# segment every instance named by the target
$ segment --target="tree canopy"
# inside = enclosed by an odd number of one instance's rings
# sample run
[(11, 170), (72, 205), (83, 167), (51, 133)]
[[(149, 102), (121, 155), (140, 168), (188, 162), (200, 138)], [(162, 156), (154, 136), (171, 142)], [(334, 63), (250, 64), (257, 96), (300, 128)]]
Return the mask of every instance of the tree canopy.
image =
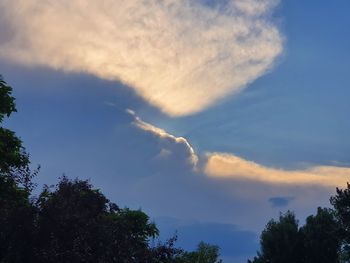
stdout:
[(197, 247), (196, 251), (190, 252), (185, 252), (182, 254), (181, 259), (185, 263), (194, 263), (192, 262), (201, 263), (221, 263), (222, 261), (223, 260), (219, 259), (220, 254), (219, 251), (219, 247), (215, 245), (211, 245), (204, 242), (200, 242)]
[(337, 188), (336, 191), (336, 195), (331, 197), (330, 201), (334, 208), (335, 214), (339, 228), (339, 238), (340, 236), (342, 246), (341, 257), (344, 261), (350, 262), (350, 184), (347, 182), (347, 188), (343, 189)]
[(12, 97), (12, 89), (3, 79), (1, 75), (0, 76), (0, 123), (3, 121), (4, 117), (8, 117), (12, 114), (10, 113), (16, 112), (15, 101), (14, 97)]
[(300, 250), (298, 227), (298, 222), (295, 217), (293, 213), (288, 211), (286, 214), (281, 214), (278, 221), (271, 219), (267, 224), (261, 235), (260, 241), (261, 247), (261, 253), (252, 262), (265, 262), (278, 263), (283, 262), (287, 263), (292, 262), (294, 263), (299, 262), (299, 253), (296, 252)]
[(330, 202), (333, 208), (323, 208), (319, 207), (316, 214), (308, 216), (305, 224), (300, 228), (294, 214), (290, 211), (285, 214), (281, 214), (278, 221), (273, 220), (269, 221), (261, 235), (260, 242), (260, 251), (256, 257), (252, 260), (248, 260), (248, 263), (277, 263), (281, 262), (286, 263), (290, 262), (299, 263), (336, 263), (343, 262), (350, 262), (350, 184), (347, 184), (347, 188), (343, 189), (336, 188), (336, 194), (330, 198)]
[[(28, 181), (29, 172), (28, 168), (29, 162), (29, 158), (25, 151), (24, 147), (22, 145), (22, 141), (16, 136), (14, 132), (5, 128), (0, 126), (0, 175), (7, 175), (21, 183), (25, 183), (26, 179)], [(13, 112), (16, 112), (15, 101), (14, 97), (12, 97), (12, 88), (5, 82), (0, 75), (0, 124), (1, 125), (5, 117), (9, 117)]]

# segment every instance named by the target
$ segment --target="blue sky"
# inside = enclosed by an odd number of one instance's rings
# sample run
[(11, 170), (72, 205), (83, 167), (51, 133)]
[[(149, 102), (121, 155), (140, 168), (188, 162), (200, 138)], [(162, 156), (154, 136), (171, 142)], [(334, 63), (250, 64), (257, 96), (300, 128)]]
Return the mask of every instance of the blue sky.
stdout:
[[(350, 111), (350, 78), (348, 71), (350, 60), (349, 10), (350, 4), (347, 0), (327, 1), (262, 1), (257, 5), (252, 1), (194, 1), (195, 5), (189, 7), (184, 0), (168, 6), (147, 5), (133, 6), (134, 0), (127, 8), (134, 8), (127, 21), (142, 22), (145, 26), (136, 29), (121, 18), (115, 19), (105, 10), (88, 19), (78, 4), (70, 6), (81, 18), (70, 20), (74, 15), (61, 6), (54, 4), (34, 12), (30, 7), (38, 5), (35, 1), (23, 2), (0, 0), (1, 11), (0, 28), (0, 72), (14, 89), (18, 111), (6, 124), (22, 138), (34, 165), (39, 164), (43, 167), (37, 179), (39, 184), (54, 184), (63, 173), (70, 177), (88, 178), (112, 200), (123, 206), (143, 209), (159, 224), (165, 238), (178, 230), (179, 244), (191, 250), (199, 240), (220, 244), (225, 262), (243, 262), (258, 250), (258, 235), (268, 220), (278, 215), (279, 211), (294, 210), (302, 222), (305, 216), (314, 212), (319, 205), (326, 205), (336, 186), (342, 186), (350, 177), (350, 124), (348, 116)], [(71, 21), (71, 29), (62, 30), (56, 23), (60, 19)], [(153, 29), (152, 18), (142, 14), (149, 9), (160, 21)], [(252, 31), (237, 43), (235, 32), (242, 35), (245, 30)], [(106, 34), (101, 33), (101, 39), (96, 40), (96, 31), (106, 29)], [(133, 33), (129, 47), (122, 44), (130, 41), (127, 28)], [(191, 35), (205, 36), (199, 44)], [(115, 30), (112, 24), (125, 25), (125, 29)], [(46, 12), (58, 11), (51, 21)], [(162, 29), (162, 22), (169, 27), (163, 36)], [(106, 6), (113, 10), (113, 1), (106, 1)], [(23, 12), (21, 18), (15, 21), (17, 12)], [(210, 53), (210, 63), (202, 57)], [(209, 26), (210, 32), (204, 30)]]

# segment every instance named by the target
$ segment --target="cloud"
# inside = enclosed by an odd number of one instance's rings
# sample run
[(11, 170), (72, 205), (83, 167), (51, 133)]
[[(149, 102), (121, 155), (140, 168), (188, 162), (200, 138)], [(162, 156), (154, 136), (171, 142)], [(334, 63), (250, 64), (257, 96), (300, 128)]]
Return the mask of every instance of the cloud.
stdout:
[(150, 133), (160, 138), (163, 146), (161, 147), (167, 147), (161, 149), (159, 153), (156, 157), (160, 158), (164, 158), (168, 157), (173, 154), (177, 146), (181, 148), (176, 151), (181, 153), (182, 155), (184, 151), (188, 161), (193, 167), (195, 170), (198, 162), (198, 157), (193, 148), (189, 143), (184, 137), (177, 137), (173, 135), (168, 133), (164, 130), (144, 121), (136, 115), (134, 111), (127, 109), (126, 112), (134, 118), (133, 124), (137, 127), (142, 130)]
[(104, 79), (121, 81), (129, 86), (150, 103), (171, 116), (183, 116), (201, 111), (227, 95), (236, 93), (270, 69), (283, 48), (283, 38), (276, 24), (270, 19), (270, 15), (279, 1), (273, 0), (228, 0), (224, 1), (184, 0), (147, 0), (143, 1), (133, 0), (106, 0), (102, 1), (82, 0), (73, 1), (69, 0), (0, 0), (0, 15), (1, 19), (0, 32), (7, 32), (1, 35), (0, 46), (0, 57), (28, 65), (40, 65), (71, 72), (85, 72)]
[(227, 178), (261, 182), (263, 183), (279, 185), (283, 184), (290, 185), (315, 185), (327, 187), (335, 187), (344, 186), (350, 179), (350, 168), (346, 167), (324, 166), (317, 166), (302, 170), (287, 170), (271, 168), (260, 165), (250, 161), (245, 160), (232, 154), (212, 153), (208, 155), (208, 160), (204, 169), (206, 174), (215, 178)]
[[(127, 113), (133, 117), (133, 124), (141, 130), (154, 135), (160, 139), (160, 152), (154, 157), (158, 159), (176, 159), (176, 156), (181, 156), (180, 161), (184, 159), (192, 166), (195, 171), (205, 174), (211, 178), (218, 179), (241, 180), (272, 185), (299, 186), (317, 186), (329, 188), (342, 187), (350, 180), (350, 167), (328, 166), (315, 166), (302, 170), (287, 170), (267, 167), (231, 154), (225, 153), (207, 153), (206, 158), (200, 158), (186, 138), (182, 137), (177, 137), (169, 133), (164, 130), (144, 121), (139, 117), (132, 110), (128, 109)], [(292, 201), (289, 199), (279, 200), (270, 199), (269, 201), (276, 205), (280, 201)]]
[(290, 205), (288, 204), (296, 198), (293, 197), (272, 197), (268, 200), (272, 205), (274, 207), (284, 207)]

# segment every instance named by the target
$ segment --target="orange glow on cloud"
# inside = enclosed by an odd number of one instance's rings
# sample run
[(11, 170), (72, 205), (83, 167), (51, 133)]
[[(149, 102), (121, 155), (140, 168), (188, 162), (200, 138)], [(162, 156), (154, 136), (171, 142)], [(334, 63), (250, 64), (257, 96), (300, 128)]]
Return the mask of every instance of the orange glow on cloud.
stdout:
[(216, 178), (222, 178), (248, 180), (271, 184), (296, 185), (317, 185), (327, 187), (335, 187), (344, 186), (350, 179), (350, 168), (346, 167), (324, 166), (316, 166), (303, 170), (285, 170), (266, 167), (230, 154), (216, 153), (208, 154), (208, 159), (204, 170), (207, 175)]
[(84, 72), (109, 80), (118, 80), (128, 85), (147, 101), (172, 117), (196, 113), (208, 107), (224, 96), (236, 93), (270, 69), (283, 48), (283, 39), (277, 27), (270, 19), (270, 15), (278, 1), (274, 0), (230, 0), (221, 7), (210, 7), (197, 0), (147, 0), (143, 1), (133, 0), (106, 0), (102, 1), (88, 0), (48, 0), (44, 1), (34, 0), (0, 0), (0, 13), (2, 20), (11, 30), (10, 36), (0, 42), (0, 58), (4, 58), (28, 65), (45, 66), (71, 72)]

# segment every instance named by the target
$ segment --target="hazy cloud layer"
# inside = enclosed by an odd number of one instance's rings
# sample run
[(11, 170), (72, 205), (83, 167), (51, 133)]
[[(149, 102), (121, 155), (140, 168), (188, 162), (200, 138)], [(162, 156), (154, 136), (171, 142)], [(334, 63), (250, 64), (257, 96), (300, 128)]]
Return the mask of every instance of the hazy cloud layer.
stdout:
[(270, 15), (278, 1), (274, 0), (229, 0), (225, 1), (179, 0), (148, 0), (144, 1), (132, 0), (106, 0), (102, 1), (82, 0), (73, 1), (69, 0), (0, 0), (0, 15), (1, 19), (0, 32), (6, 32), (1, 36), (0, 47), (0, 57), (9, 59), (28, 65), (41, 65), (68, 71), (89, 73), (105, 79), (121, 81), (129, 86), (150, 103), (169, 115), (178, 116), (195, 113), (207, 107), (226, 95), (236, 93), (271, 68), (275, 59), (282, 51), (283, 40), (277, 26), (270, 20)]
[(246, 160), (231, 154), (213, 153), (208, 155), (208, 160), (205, 169), (205, 173), (216, 178), (223, 178), (240, 179), (278, 185), (278, 184), (295, 185), (317, 185), (327, 187), (333, 187), (344, 186), (350, 177), (350, 168), (346, 167), (326, 166), (317, 166), (302, 170), (287, 170), (271, 168), (263, 166), (251, 161)]

